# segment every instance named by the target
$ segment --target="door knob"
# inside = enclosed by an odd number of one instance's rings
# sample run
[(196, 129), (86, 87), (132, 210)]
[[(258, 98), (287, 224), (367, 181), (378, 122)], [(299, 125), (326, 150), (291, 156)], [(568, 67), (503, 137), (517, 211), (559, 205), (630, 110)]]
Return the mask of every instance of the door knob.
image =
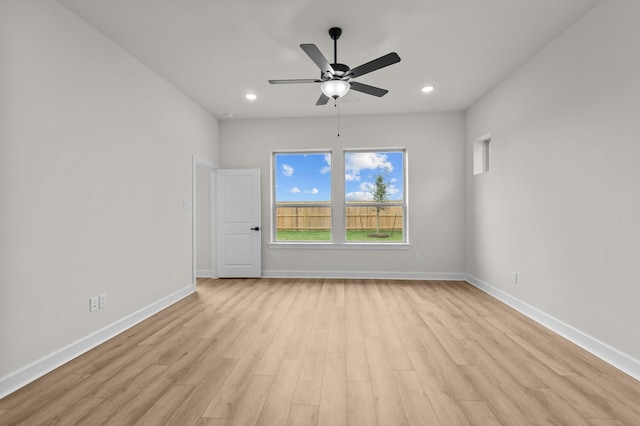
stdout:
[(251, 227), (250, 229), (254, 231), (259, 231), (260, 229), (260, 227)]

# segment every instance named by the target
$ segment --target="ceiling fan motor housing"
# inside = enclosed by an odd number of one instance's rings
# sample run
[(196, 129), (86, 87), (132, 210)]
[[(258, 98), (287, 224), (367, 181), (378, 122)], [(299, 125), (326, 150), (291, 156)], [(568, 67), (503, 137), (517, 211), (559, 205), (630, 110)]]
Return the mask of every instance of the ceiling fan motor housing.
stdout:
[(338, 63), (334, 63), (330, 65), (334, 69), (333, 79), (341, 79), (350, 69), (347, 65)]

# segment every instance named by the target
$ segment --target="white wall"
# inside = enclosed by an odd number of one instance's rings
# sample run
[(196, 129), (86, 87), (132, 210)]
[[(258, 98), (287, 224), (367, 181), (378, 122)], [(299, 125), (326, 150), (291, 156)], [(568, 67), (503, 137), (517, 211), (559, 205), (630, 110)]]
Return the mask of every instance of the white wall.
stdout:
[[(466, 119), (467, 195), (467, 271), (475, 277), (625, 354), (640, 360), (640, 308), (640, 288), (637, 275), (640, 262), (640, 56), (637, 49), (640, 36), (640, 2), (630, 0), (604, 1), (540, 52), (469, 110)], [(492, 133), (492, 171), (473, 177), (471, 156), (473, 140), (487, 133)], [(520, 275), (518, 285), (510, 282), (514, 270)]]
[[(193, 154), (215, 163), (219, 122), (205, 111), (57, 2), (41, 0), (3, 0), (0, 4), (0, 296), (0, 380), (30, 364), (191, 285), (191, 211), (183, 210), (183, 200), (191, 200), (191, 171)], [(89, 297), (107, 292), (108, 307), (89, 313)]]
[[(462, 273), (464, 264), (464, 192), (463, 115), (459, 113), (358, 117), (348, 116), (340, 118), (340, 137), (337, 137), (337, 118), (284, 119), (272, 120), (227, 120), (220, 123), (220, 148), (221, 168), (259, 168), (261, 172), (262, 194), (263, 266), (264, 275), (345, 276), (383, 276), (390, 273), (395, 276), (418, 277), (436, 273)], [(342, 148), (384, 148), (402, 147), (407, 148), (408, 162), (410, 250), (283, 249), (270, 247), (270, 173), (271, 151), (276, 150), (309, 149), (333, 149), (333, 174), (342, 170)], [(334, 197), (336, 204), (343, 198), (343, 189), (334, 187)], [(416, 263), (414, 253), (420, 253), (422, 260)]]

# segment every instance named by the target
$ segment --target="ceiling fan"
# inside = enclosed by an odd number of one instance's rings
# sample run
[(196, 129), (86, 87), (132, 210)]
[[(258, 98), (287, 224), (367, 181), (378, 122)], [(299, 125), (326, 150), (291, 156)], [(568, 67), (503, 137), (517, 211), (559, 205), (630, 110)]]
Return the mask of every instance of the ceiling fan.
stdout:
[(337, 41), (342, 33), (342, 28), (334, 27), (329, 30), (329, 34), (334, 43), (334, 62), (330, 64), (315, 44), (300, 44), (301, 48), (314, 62), (321, 70), (320, 79), (302, 79), (268, 80), (272, 84), (321, 83), (322, 93), (315, 105), (325, 105), (330, 98), (337, 99), (343, 96), (351, 89), (374, 96), (381, 97), (388, 93), (388, 90), (353, 81), (350, 80), (401, 61), (397, 53), (393, 52), (351, 69), (345, 64), (337, 63)]

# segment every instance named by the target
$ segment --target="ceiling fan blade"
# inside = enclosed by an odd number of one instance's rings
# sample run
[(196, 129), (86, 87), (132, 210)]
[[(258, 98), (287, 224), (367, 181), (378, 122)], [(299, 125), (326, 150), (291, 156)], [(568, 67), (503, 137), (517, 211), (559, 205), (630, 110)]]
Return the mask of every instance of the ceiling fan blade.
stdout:
[(322, 93), (316, 103), (316, 106), (319, 106), (327, 104), (327, 103), (330, 98), (328, 97), (323, 93)]
[(321, 70), (323, 76), (328, 73), (331, 77), (334, 73), (334, 71), (330, 64), (317, 47), (316, 45), (312, 44), (300, 44), (300, 46), (304, 52), (308, 55)]
[(358, 77), (376, 70), (396, 63), (401, 60), (397, 53), (393, 52), (388, 54), (352, 69), (345, 76), (354, 77)]
[(388, 93), (388, 90), (372, 86), (357, 82), (350, 82), (351, 89), (374, 96), (381, 97)]
[(313, 79), (285, 79), (283, 80), (268, 80), (270, 84), (293, 84), (308, 83), (312, 83), (321, 82), (321, 80)]

